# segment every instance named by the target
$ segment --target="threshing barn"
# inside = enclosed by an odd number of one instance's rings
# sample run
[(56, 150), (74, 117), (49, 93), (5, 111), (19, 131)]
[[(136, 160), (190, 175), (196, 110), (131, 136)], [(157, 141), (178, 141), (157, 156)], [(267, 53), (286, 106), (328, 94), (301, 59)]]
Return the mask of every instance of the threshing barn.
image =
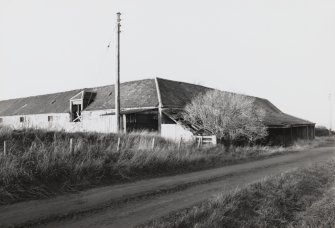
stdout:
[[(90, 131), (107, 133), (116, 131), (114, 109), (115, 103), (114, 85), (81, 89), (57, 93), (0, 101), (0, 125), (10, 126), (15, 129), (26, 128), (39, 128), (51, 130), (63, 130), (71, 132), (78, 131)], [(176, 140), (191, 140), (197, 135), (211, 135), (210, 133), (184, 122), (180, 114), (187, 103), (199, 94), (213, 89), (198, 85), (158, 78), (121, 83), (120, 89), (121, 93), (121, 120), (123, 131), (127, 132), (140, 130), (157, 131), (164, 137)], [(266, 114), (264, 122), (268, 127), (269, 136), (268, 140), (275, 144), (288, 144), (297, 139), (313, 139), (315, 124), (284, 113), (266, 99), (255, 98), (255, 105), (265, 110)]]

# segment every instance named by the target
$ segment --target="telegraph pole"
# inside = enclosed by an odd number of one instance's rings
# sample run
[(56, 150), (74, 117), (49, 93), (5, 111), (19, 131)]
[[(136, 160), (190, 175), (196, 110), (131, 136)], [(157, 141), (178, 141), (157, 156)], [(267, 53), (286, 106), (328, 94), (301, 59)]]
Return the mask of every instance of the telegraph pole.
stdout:
[(330, 121), (329, 125), (330, 123), (329, 128), (329, 133), (331, 136), (332, 132), (332, 95), (333, 94), (329, 93), (329, 121)]
[(120, 130), (120, 37), (121, 17), (120, 19), (121, 14), (119, 11), (117, 14), (117, 67), (115, 87), (115, 107), (116, 125), (116, 132), (117, 134)]

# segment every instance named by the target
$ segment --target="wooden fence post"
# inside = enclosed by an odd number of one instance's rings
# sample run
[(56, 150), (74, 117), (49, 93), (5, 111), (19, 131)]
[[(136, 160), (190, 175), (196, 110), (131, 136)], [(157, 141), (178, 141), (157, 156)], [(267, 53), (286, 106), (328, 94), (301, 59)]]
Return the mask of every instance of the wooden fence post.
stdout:
[(4, 142), (4, 151), (3, 152), (5, 157), (7, 153), (6, 149), (7, 150), (6, 146), (7, 148), (6, 141), (4, 141)]
[(121, 150), (120, 149), (120, 137), (118, 137), (117, 146), (117, 151)]
[(182, 137), (179, 141), (178, 146), (178, 150), (180, 150), (182, 141)]
[(74, 139), (70, 138), (70, 153), (73, 153), (73, 140)]
[(155, 138), (153, 138), (152, 141), (152, 151), (154, 149), (155, 143)]
[(200, 135), (198, 138), (198, 148), (200, 148), (200, 146), (202, 143), (202, 137)]

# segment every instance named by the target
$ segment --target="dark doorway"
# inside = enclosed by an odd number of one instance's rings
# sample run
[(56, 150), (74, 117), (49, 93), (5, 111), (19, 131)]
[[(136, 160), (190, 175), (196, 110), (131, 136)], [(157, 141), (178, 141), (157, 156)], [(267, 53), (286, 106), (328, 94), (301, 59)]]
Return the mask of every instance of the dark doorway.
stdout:
[(127, 130), (128, 132), (133, 131), (139, 131), (143, 130), (150, 131), (158, 131), (158, 116), (159, 115), (150, 113), (151, 114), (134, 113), (136, 114), (129, 114), (126, 116), (127, 124)]
[(72, 112), (71, 114), (73, 123), (74, 122), (80, 122), (81, 120), (81, 104), (72, 104)]

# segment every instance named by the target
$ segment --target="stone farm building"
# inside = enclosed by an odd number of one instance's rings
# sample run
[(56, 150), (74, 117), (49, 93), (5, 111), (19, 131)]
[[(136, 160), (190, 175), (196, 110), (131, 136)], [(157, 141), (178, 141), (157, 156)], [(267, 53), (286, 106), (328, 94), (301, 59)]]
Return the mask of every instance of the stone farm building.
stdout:
[[(0, 125), (10, 126), (15, 129), (26, 128), (39, 128), (51, 130), (63, 130), (71, 132), (77, 131), (116, 132), (114, 108), (115, 102), (114, 85), (81, 89), (57, 93), (0, 101)], [(122, 83), (120, 87), (121, 95), (121, 119), (123, 130), (127, 132), (139, 130), (157, 131), (164, 137), (176, 140), (192, 140), (195, 135), (204, 134), (200, 129), (183, 121), (180, 114), (184, 106), (196, 96), (212, 89), (203, 86), (187, 83), (156, 78)], [(255, 104), (266, 111), (266, 115), (264, 120), (268, 128), (269, 135), (268, 140), (277, 144), (288, 144), (297, 139), (313, 139), (315, 124), (289, 115), (282, 112), (266, 99), (255, 98)]]

